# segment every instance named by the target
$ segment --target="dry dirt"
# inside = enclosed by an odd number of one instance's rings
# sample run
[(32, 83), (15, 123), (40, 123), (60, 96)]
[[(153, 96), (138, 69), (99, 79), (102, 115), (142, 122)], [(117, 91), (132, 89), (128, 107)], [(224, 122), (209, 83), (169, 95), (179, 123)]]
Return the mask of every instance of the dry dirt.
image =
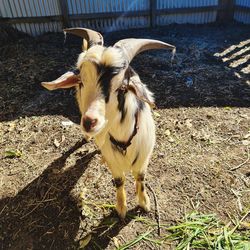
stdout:
[[(79, 240), (92, 231), (92, 238), (88, 248), (95, 249), (97, 244), (103, 249), (114, 249), (116, 244), (123, 244), (146, 231), (145, 227), (130, 216), (123, 222), (119, 221), (115, 213), (105, 205), (115, 203), (115, 192), (109, 171), (100, 162), (101, 158), (93, 143), (84, 141), (78, 125), (80, 117), (74, 97), (74, 90), (49, 92), (40, 86), (41, 81), (52, 80), (73, 67), (81, 46), (81, 39), (70, 37), (65, 44), (63, 34), (48, 34), (35, 38), (6, 32), (0, 47), (0, 198), (0, 249), (78, 249)], [(249, 26), (231, 24), (226, 26), (210, 25), (205, 26), (173, 25), (152, 30), (135, 30), (103, 34), (109, 45), (122, 38), (139, 37), (159, 39), (177, 45), (177, 55), (171, 64), (171, 53), (164, 51), (153, 51), (139, 55), (132, 64), (143, 80), (155, 94), (157, 107), (154, 113), (157, 129), (157, 142), (148, 172), (147, 179), (156, 194), (162, 223), (175, 224), (185, 213), (194, 209), (208, 213), (215, 213), (225, 222), (231, 218), (238, 218), (250, 205), (250, 163), (249, 158), (250, 136), (250, 70), (249, 65), (250, 45)], [(133, 179), (129, 176), (127, 183), (129, 214), (141, 214), (135, 207)], [(156, 249), (152, 244), (141, 242), (132, 249)], [(153, 196), (149, 191), (152, 203), (152, 212), (145, 216), (151, 220), (155, 220)], [(8, 151), (16, 151), (16, 157), (8, 157)], [(174, 247), (165, 245), (161, 249), (174, 249)], [(82, 213), (78, 207), (80, 202), (83, 208)]]

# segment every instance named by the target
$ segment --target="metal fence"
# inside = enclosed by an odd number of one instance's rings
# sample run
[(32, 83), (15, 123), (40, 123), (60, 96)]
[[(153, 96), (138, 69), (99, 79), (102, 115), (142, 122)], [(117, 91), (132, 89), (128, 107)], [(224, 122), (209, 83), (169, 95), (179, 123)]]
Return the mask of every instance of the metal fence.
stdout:
[(234, 19), (238, 21), (246, 24), (250, 24), (250, 0), (235, 0), (236, 10), (234, 14)]
[[(219, 2), (218, 0), (190, 1), (185, 0), (177, 1), (157, 1), (157, 10), (163, 10), (157, 17), (156, 21), (157, 25), (164, 25), (174, 23), (182, 24), (186, 23), (199, 24), (211, 23), (216, 21), (217, 9)], [(169, 10), (169, 13), (164, 13), (165, 9)], [(176, 13), (173, 11), (170, 10), (176, 10)]]
[(229, 20), (233, 18), (239, 22), (250, 23), (250, 0), (0, 0), (0, 23), (9, 23), (17, 29), (35, 36), (47, 32), (56, 32), (61, 31), (63, 27), (78, 26), (90, 28), (105, 32), (110, 31), (133, 28), (152, 27), (176, 23), (184, 23), (201, 24), (224, 20)]

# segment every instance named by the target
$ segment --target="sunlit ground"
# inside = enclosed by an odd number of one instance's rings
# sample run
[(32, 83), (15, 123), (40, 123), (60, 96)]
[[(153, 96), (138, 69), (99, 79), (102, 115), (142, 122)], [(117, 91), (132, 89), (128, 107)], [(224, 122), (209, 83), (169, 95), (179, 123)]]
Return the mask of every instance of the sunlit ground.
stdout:
[(250, 63), (249, 65), (250, 59), (250, 39), (246, 39), (248, 40), (241, 41), (240, 43), (232, 45), (222, 52), (220, 53), (215, 53), (214, 56), (215, 56), (222, 59), (222, 60), (226, 65), (236, 71), (234, 73), (238, 78), (242, 79), (246, 79), (246, 82), (249, 86), (250, 84), (249, 76), (250, 72)]

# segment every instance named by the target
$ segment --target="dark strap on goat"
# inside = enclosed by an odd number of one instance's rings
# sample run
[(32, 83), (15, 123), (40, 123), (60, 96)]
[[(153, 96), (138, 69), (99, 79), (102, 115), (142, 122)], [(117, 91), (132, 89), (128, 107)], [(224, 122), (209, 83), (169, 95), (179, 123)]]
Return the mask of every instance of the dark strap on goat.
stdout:
[(118, 151), (124, 155), (126, 155), (127, 149), (131, 144), (132, 142), (132, 140), (137, 133), (138, 129), (139, 129), (138, 124), (139, 115), (139, 111), (137, 110), (135, 114), (135, 120), (134, 129), (131, 135), (128, 140), (128, 141), (125, 142), (116, 140), (113, 136), (109, 133), (111, 143), (115, 146)]

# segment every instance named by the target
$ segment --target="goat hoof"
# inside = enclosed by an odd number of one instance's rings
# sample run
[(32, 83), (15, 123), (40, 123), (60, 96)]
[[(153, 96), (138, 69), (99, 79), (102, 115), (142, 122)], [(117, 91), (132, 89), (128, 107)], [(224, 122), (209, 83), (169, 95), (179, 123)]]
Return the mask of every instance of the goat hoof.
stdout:
[(150, 204), (139, 204), (139, 205), (145, 212), (149, 212), (151, 209)]
[(122, 206), (116, 205), (116, 210), (118, 214), (118, 215), (121, 219), (125, 219), (127, 211), (127, 206), (126, 205)]
[(144, 199), (139, 199), (138, 205), (146, 212), (149, 212), (150, 210), (151, 205), (150, 204), (150, 200), (148, 196), (149, 195), (146, 195), (142, 198)]

